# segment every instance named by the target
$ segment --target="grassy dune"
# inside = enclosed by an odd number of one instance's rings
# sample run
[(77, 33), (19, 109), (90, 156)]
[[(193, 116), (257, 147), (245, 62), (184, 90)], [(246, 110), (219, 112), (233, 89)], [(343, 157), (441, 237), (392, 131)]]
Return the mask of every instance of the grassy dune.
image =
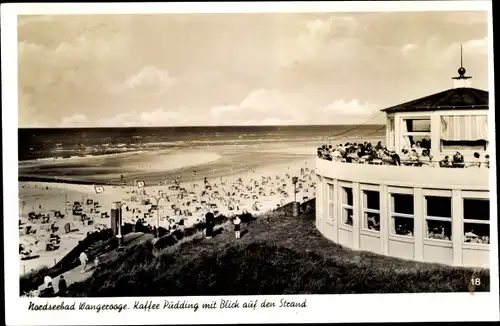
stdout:
[[(108, 262), (87, 281), (70, 285), (70, 296), (162, 296), (307, 294), (445, 292), (489, 291), (489, 270), (452, 267), (438, 264), (428, 264), (382, 256), (362, 251), (354, 251), (333, 243), (322, 236), (314, 227), (314, 210), (310, 209), (298, 218), (292, 218), (288, 211), (270, 212), (250, 224), (243, 224), (241, 240), (235, 240), (230, 223), (223, 224), (221, 231), (216, 237), (206, 240), (198, 233), (175, 244), (159, 250), (150, 242), (128, 248)], [(475, 288), (468, 287), (472, 277), (481, 277), (481, 285)]]

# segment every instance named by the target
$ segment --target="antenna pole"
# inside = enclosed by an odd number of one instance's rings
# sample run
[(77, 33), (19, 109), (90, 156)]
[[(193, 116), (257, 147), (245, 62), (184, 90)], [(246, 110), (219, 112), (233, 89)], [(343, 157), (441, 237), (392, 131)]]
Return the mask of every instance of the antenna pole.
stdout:
[(463, 57), (462, 44), (461, 45), (461, 67), (463, 67)]

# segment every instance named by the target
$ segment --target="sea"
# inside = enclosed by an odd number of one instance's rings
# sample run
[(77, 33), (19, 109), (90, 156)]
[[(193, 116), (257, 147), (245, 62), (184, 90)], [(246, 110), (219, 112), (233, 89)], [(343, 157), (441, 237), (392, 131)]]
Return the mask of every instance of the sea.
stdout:
[(326, 144), (335, 144), (347, 141), (382, 140), (385, 135), (385, 125), (336, 125), (334, 126), (265, 126), (221, 127), (166, 127), (144, 128), (86, 128), (64, 129), (19, 129), (19, 162), (18, 181), (58, 182), (84, 184), (107, 184), (114, 183), (118, 180), (142, 180), (151, 184), (157, 184), (163, 180), (175, 178), (181, 181), (190, 181), (203, 178), (219, 178), (235, 175), (239, 176), (264, 168), (285, 169), (299, 161), (304, 163), (313, 161), (317, 153), (317, 147)]
[(206, 147), (225, 145), (244, 145), (278, 143), (316, 143), (320, 146), (326, 142), (334, 142), (341, 139), (383, 139), (385, 135), (385, 125), (313, 125), (295, 126), (227, 126), (193, 127), (148, 127), (136, 128), (132, 127), (120, 128), (58, 128), (30, 129), (22, 128), (18, 129), (18, 161), (39, 159), (80, 157), (129, 152), (134, 152), (140, 150), (157, 150), (173, 148), (183, 148)]

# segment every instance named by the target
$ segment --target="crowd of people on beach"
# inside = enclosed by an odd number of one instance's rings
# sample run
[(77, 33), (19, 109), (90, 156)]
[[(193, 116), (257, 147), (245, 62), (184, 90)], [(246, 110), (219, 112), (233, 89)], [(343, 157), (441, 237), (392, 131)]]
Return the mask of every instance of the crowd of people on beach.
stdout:
[(339, 144), (335, 146), (331, 145), (323, 145), (317, 148), (317, 157), (330, 161), (353, 163), (361, 163), (381, 165), (392, 165), (421, 166), (451, 168), (489, 168), (489, 154), (485, 154), (483, 160), (478, 152), (474, 152), (473, 159), (469, 162), (465, 162), (462, 154), (458, 151), (451, 157), (445, 156), (441, 161), (434, 161), (427, 142), (423, 143), (418, 141), (409, 148), (405, 148), (398, 154), (395, 150), (390, 150), (379, 141), (374, 147), (370, 142), (358, 143), (351, 143)]
[[(297, 174), (295, 188), (293, 184), (295, 175), (290, 168), (273, 175), (262, 174), (259, 179), (254, 174), (240, 177), (212, 179), (205, 178), (201, 181), (184, 184), (178, 178), (152, 187), (129, 188), (125, 186), (113, 185), (107, 186), (114, 188), (124, 187), (121, 210), (123, 222), (141, 223), (152, 226), (156, 224), (156, 217), (160, 218), (161, 226), (172, 232), (195, 223), (206, 223), (205, 235), (207, 239), (214, 236), (214, 217), (220, 214), (231, 217), (235, 239), (241, 239), (241, 220), (238, 215), (247, 213), (256, 214), (285, 205), (296, 197), (297, 201), (305, 201), (315, 196), (315, 186), (314, 169), (307, 167), (307, 161)], [(109, 216), (106, 211), (106, 203), (99, 204), (97, 200), (99, 195), (93, 196), (83, 196), (80, 203), (67, 201), (68, 208), (67, 217), (86, 228), (91, 227), (97, 228), (103, 225), (109, 225)], [(48, 232), (55, 235), (67, 232), (67, 228), (58, 228), (53, 225), (67, 216), (58, 212), (57, 217), (51, 216), (50, 223), (46, 223), (40, 219), (30, 219), (22, 223), (24, 233), (28, 222), (30, 232), (45, 225), (50, 226)], [(65, 295), (65, 278), (61, 275), (62, 284), (56, 294), (52, 281), (47, 278), (40, 290), (35, 291), (28, 295), (47, 297)], [(84, 251), (79, 258), (82, 273), (86, 273), (89, 259)], [(53, 210), (39, 205), (38, 211), (47, 210), (47, 214)], [(23, 246), (20, 251), (26, 252), (30, 250), (27, 246)], [(93, 264), (96, 269), (99, 263), (97, 257)], [(294, 189), (298, 194), (293, 195)]]
[[(177, 178), (146, 186), (115, 185), (101, 186), (118, 194), (116, 200), (120, 201), (123, 223), (140, 224), (146, 227), (155, 227), (158, 216), (161, 227), (171, 232), (184, 228), (196, 223), (205, 223), (206, 213), (211, 212), (214, 216), (221, 215), (232, 217), (247, 213), (254, 215), (282, 206), (293, 200), (304, 201), (314, 198), (316, 181), (313, 168), (308, 166), (307, 161), (299, 166), (285, 168), (279, 172), (265, 172), (258, 175), (253, 170), (239, 176), (202, 179), (198, 181), (182, 182)], [(47, 251), (53, 251), (56, 256), (60, 246), (69, 238), (83, 237), (90, 232), (110, 227), (109, 197), (102, 197), (96, 190), (96, 194), (77, 195), (64, 201), (66, 206), (61, 212), (60, 201), (54, 201), (54, 206), (47, 201), (41, 203), (38, 199), (36, 206), (29, 203), (23, 206), (32, 207), (32, 211), (23, 213), (19, 221), (19, 233), (21, 240), (19, 251), (22, 259), (29, 260), (31, 266), (33, 261), (40, 259), (45, 262), (50, 255)], [(40, 193), (55, 191), (52, 187), (30, 185), (32, 191)], [(240, 238), (240, 221), (234, 218), (235, 238)], [(293, 176), (298, 176), (294, 196)]]
[[(153, 194), (143, 189), (136, 189), (129, 192), (130, 197), (123, 209), (123, 214), (134, 223), (138, 221), (145, 223), (151, 218), (155, 218), (158, 213), (162, 224), (167, 224), (166, 229), (170, 231), (181, 228), (189, 223), (204, 222), (204, 214), (211, 210), (215, 215), (222, 214), (228, 216), (247, 213), (256, 213), (281, 206), (287, 203), (293, 198), (292, 177), (291, 172), (286, 172), (282, 175), (263, 175), (260, 179), (253, 177), (238, 177), (233, 181), (229, 181), (222, 178), (218, 180), (209, 180), (205, 177), (201, 184), (195, 182), (190, 186), (182, 186), (178, 179), (174, 179), (168, 184), (164, 184), (155, 196), (159, 199), (154, 203), (149, 199)], [(315, 182), (313, 178), (314, 171), (306, 167), (300, 169), (300, 176), (297, 182), (298, 201), (304, 201), (314, 197), (315, 193)], [(140, 207), (135, 203), (141, 203)]]

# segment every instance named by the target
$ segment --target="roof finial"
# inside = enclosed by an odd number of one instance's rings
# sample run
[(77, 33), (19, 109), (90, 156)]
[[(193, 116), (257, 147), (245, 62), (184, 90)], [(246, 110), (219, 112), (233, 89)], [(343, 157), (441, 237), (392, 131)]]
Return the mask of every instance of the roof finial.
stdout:
[(460, 67), (458, 70), (459, 77), (452, 77), (452, 79), (469, 79), (473, 77), (465, 76), (466, 70), (463, 66), (463, 48), (461, 43), (460, 48)]

